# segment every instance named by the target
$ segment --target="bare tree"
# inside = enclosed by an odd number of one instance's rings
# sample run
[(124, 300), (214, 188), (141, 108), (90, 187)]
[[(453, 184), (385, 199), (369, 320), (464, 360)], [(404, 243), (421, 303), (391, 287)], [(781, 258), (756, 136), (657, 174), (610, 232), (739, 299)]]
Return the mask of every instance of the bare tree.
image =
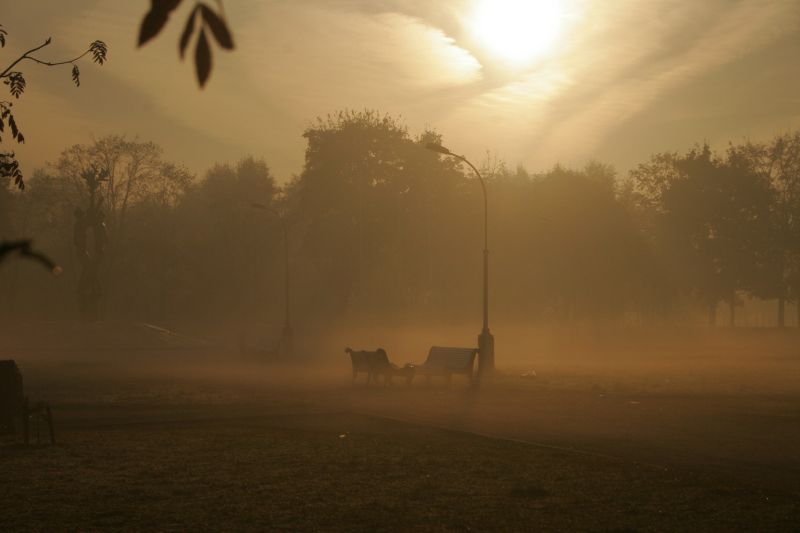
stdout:
[(54, 166), (55, 172), (62, 185), (62, 200), (75, 206), (74, 241), (82, 272), (79, 287), (79, 304), (85, 319), (96, 319), (99, 315), (99, 306), (104, 293), (103, 276), (113, 275), (115, 259), (125, 245), (126, 221), (132, 207), (147, 202), (163, 207), (173, 206), (192, 181), (192, 176), (185, 168), (163, 161), (161, 148), (154, 143), (127, 139), (123, 136), (111, 135), (97, 140), (89, 145), (75, 145), (64, 150)]
[(68, 192), (76, 202), (85, 203), (90, 193), (82, 176), (90, 169), (101, 169), (106, 175), (105, 185), (100, 189), (101, 205), (108, 223), (110, 235), (116, 239), (124, 232), (127, 214), (131, 206), (141, 202), (156, 199), (161, 203), (170, 204), (175, 202), (178, 196), (191, 182), (192, 177), (184, 168), (163, 161), (163, 150), (153, 142), (133, 140), (117, 135), (111, 135), (96, 140), (89, 145), (74, 145), (64, 150), (54, 166), (57, 174), (68, 186)]

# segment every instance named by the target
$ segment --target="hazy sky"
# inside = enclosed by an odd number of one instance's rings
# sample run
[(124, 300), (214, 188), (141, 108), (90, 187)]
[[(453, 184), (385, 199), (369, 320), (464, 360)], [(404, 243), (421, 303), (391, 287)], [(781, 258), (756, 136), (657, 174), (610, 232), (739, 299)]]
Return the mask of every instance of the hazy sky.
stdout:
[(206, 91), (198, 90), (190, 62), (179, 63), (176, 44), (191, 2), (187, 0), (158, 39), (139, 50), (134, 47), (140, 19), (151, 4), (146, 0), (1, 1), (0, 21), (9, 32), (7, 48), (1, 50), (3, 67), (21, 52), (52, 36), (54, 43), (39, 54), (45, 59), (62, 59), (80, 51), (96, 38), (109, 43), (109, 63), (102, 67), (83, 61), (81, 88), (72, 86), (68, 67), (48, 69), (29, 63), (23, 65), (29, 87), (14, 109), (29, 144), (17, 150), (27, 175), (69, 145), (114, 132), (160, 143), (169, 157), (200, 173), (216, 161), (234, 161), (247, 154), (263, 157), (281, 180), (301, 171), (305, 145), (302, 133), (315, 117), (346, 108), (373, 108), (402, 118), (413, 135), (430, 126), (443, 134), (447, 146), (479, 162), (488, 150), (512, 166), (520, 163), (537, 172), (560, 162), (577, 166), (592, 158), (611, 163), (624, 172), (656, 151), (683, 150), (704, 139), (722, 148), (728, 140), (763, 139), (800, 125), (800, 0), (226, 0), (225, 9), (238, 48), (230, 54), (214, 50), (215, 67)]

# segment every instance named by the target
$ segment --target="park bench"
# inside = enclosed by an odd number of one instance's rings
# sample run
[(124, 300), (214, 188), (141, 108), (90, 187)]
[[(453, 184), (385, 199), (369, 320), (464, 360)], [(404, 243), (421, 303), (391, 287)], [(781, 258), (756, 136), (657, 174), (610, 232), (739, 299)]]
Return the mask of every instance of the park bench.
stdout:
[(373, 379), (377, 381), (378, 377), (383, 376), (385, 384), (389, 384), (394, 376), (404, 377), (409, 385), (414, 375), (414, 368), (411, 364), (401, 367), (393, 363), (391, 363), (385, 350), (380, 348), (374, 351), (355, 351), (348, 347), (344, 351), (350, 355), (352, 366), (353, 383), (357, 378), (358, 373), (367, 373), (367, 379), (366, 384), (369, 384)]
[(0, 360), (0, 435), (16, 435), (18, 431), (22, 432), (24, 443), (29, 445), (30, 437), (30, 423), (32, 419), (36, 422), (36, 429), (37, 443), (40, 439), (39, 425), (43, 420), (47, 425), (51, 442), (55, 444), (52, 413), (49, 404), (42, 402), (31, 404), (28, 398), (24, 396), (22, 376), (17, 365), (14, 360)]
[(431, 347), (426, 360), (422, 365), (414, 365), (415, 375), (420, 376), (425, 376), (429, 383), (432, 376), (440, 376), (445, 378), (449, 387), (453, 375), (464, 375), (469, 379), (470, 384), (474, 384), (474, 362), (479, 349), (475, 348), (441, 347), (434, 346)]

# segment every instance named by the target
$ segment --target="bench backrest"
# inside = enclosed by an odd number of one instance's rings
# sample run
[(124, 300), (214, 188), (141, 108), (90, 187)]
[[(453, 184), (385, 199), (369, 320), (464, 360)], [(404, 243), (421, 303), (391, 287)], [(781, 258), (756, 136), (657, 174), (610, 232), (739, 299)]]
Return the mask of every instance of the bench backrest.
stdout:
[(473, 367), (475, 357), (478, 351), (476, 348), (467, 348), (443, 347), (433, 346), (430, 350), (424, 366), (442, 368), (455, 371), (466, 371)]
[(355, 351), (347, 347), (344, 351), (350, 355), (353, 369), (359, 371), (366, 371), (375, 370), (391, 366), (386, 351), (380, 347), (374, 351)]

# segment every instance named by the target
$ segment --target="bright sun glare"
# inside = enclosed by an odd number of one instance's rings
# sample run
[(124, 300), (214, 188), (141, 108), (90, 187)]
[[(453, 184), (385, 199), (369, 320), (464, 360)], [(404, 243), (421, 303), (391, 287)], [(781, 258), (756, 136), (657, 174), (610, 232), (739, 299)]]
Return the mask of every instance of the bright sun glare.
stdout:
[(478, 0), (471, 18), (471, 30), (487, 50), (500, 59), (515, 66), (520, 66), (539, 59), (548, 53), (556, 43), (562, 30), (564, 14), (564, 0)]

